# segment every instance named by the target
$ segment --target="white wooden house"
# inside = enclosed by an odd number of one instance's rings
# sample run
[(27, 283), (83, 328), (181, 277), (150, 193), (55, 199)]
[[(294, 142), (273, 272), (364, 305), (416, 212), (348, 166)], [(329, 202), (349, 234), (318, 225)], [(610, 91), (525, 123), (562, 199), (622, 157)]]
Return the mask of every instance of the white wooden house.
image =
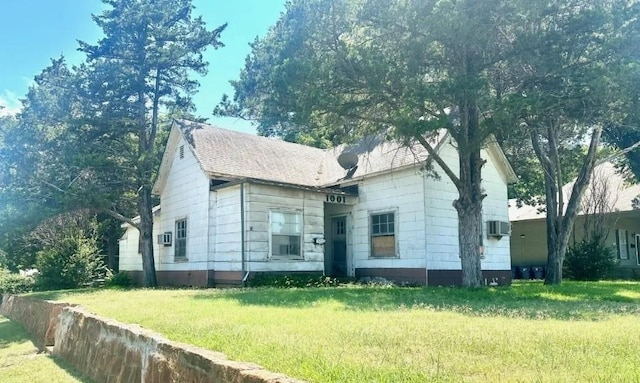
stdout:
[[(426, 151), (419, 145), (407, 146), (370, 137), (354, 145), (325, 150), (227, 130), (189, 121), (176, 121), (173, 125), (154, 189), (160, 197), (161, 207), (154, 219), (156, 268), (159, 284), (206, 286), (240, 284), (259, 273), (308, 272), (341, 277), (378, 276), (402, 282), (435, 285), (456, 285), (461, 279), (458, 239), (457, 215), (452, 203), (458, 194), (455, 187), (435, 163), (431, 165)], [(516, 177), (497, 144), (491, 141), (482, 153), (487, 162), (483, 169), (483, 187), (487, 194), (483, 207), (483, 221), (493, 224), (508, 221), (507, 184), (515, 181)], [(509, 235), (493, 236), (486, 232), (483, 238), (484, 255), (482, 265), (485, 279), (507, 284), (511, 281), (510, 240)], [(138, 231), (129, 226), (120, 243), (120, 270), (128, 271), (136, 281), (142, 277), (142, 264), (138, 250)], [(433, 142), (439, 153), (453, 169), (458, 169), (456, 148), (447, 134), (440, 134)], [(430, 166), (443, 177), (434, 177), (424, 170)]]

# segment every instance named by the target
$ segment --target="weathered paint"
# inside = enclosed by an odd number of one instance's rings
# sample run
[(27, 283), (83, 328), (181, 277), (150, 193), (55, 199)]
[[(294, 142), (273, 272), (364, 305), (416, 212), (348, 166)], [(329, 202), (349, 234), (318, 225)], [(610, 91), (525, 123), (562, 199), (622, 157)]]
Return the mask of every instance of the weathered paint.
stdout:
[[(244, 270), (251, 273), (270, 272), (324, 272), (331, 262), (331, 218), (343, 215), (347, 217), (347, 263), (349, 275), (355, 275), (357, 270), (421, 270), (428, 280), (428, 271), (435, 272), (460, 269), (457, 215), (452, 203), (459, 196), (455, 187), (438, 166), (433, 165), (440, 178), (430, 176), (417, 166), (383, 173), (358, 181), (359, 197), (349, 197), (348, 203), (328, 203), (325, 193), (280, 186), (244, 183), (244, 201), (241, 200), (240, 184), (209, 190), (209, 181), (184, 140), (180, 138), (170, 147), (175, 152), (161, 190), (162, 212), (155, 229), (157, 234), (167, 231), (174, 233), (173, 246), (157, 246), (157, 269), (168, 277), (175, 274), (180, 279), (213, 285), (220, 278), (236, 281)], [(498, 239), (486, 237), (486, 220), (508, 221), (507, 192), (507, 179), (498, 169), (496, 160), (490, 152), (483, 150), (482, 155), (487, 162), (483, 169), (483, 187), (487, 194), (483, 204), (484, 253), (483, 270), (510, 270), (509, 236)], [(303, 214), (302, 259), (270, 259), (269, 254), (270, 245), (269, 216), (270, 210), (296, 211)], [(370, 214), (394, 212), (396, 229), (396, 255), (391, 257), (371, 257), (370, 228)], [(137, 250), (137, 232), (128, 229), (126, 238), (121, 241), (121, 270), (142, 270)], [(174, 260), (175, 238), (175, 220), (188, 218), (187, 261)], [(454, 146), (449, 142), (442, 145), (440, 155), (457, 172), (458, 159)], [(244, 220), (245, 265), (242, 261), (242, 220)], [(314, 237), (327, 239), (326, 245), (314, 244)], [(185, 146), (184, 158), (179, 158), (179, 148)], [(244, 217), (241, 216), (241, 204), (244, 204)]]
[[(247, 261), (246, 270), (250, 272), (283, 271), (324, 271), (324, 246), (313, 243), (314, 238), (324, 236), (324, 206), (325, 194), (316, 192), (256, 184), (250, 184), (245, 190), (246, 194), (245, 227), (247, 231), (246, 235)], [(302, 214), (303, 225), (302, 246), (302, 260), (269, 259), (270, 246), (269, 215), (270, 210), (297, 212)]]
[[(428, 257), (427, 270), (456, 270), (460, 268), (457, 213), (452, 203), (458, 196), (455, 186), (438, 165), (434, 163), (434, 170), (441, 178), (425, 177), (424, 181), (425, 195), (425, 227)], [(482, 185), (487, 195), (483, 202), (483, 237), (484, 257), (482, 263), (482, 270), (510, 270), (510, 236), (505, 236), (499, 239), (486, 236), (486, 221), (493, 220), (508, 221), (507, 186), (507, 180), (498, 170), (495, 159), (484, 149), (481, 154), (483, 159), (487, 161), (483, 168), (483, 181)], [(457, 173), (458, 167), (458, 158), (455, 148), (450, 142), (441, 147), (441, 158)]]

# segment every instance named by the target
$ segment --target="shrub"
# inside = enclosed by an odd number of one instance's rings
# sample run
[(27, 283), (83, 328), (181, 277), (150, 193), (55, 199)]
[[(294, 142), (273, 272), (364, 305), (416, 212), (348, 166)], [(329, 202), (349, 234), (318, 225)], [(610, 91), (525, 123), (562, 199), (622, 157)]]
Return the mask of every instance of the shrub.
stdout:
[(54, 249), (48, 249), (38, 252), (37, 257), (36, 264), (40, 274), (36, 281), (38, 289), (45, 290), (68, 289), (95, 285), (104, 281), (108, 269), (104, 264), (101, 258), (95, 239), (91, 238), (76, 237), (74, 238), (68, 238), (65, 246)]
[(4, 294), (6, 293), (13, 294), (17, 294), (26, 293), (32, 291), (34, 286), (35, 280), (33, 276), (26, 275), (22, 275), (18, 273), (12, 273), (5, 269), (0, 268), (0, 294)]
[(128, 273), (122, 271), (108, 276), (105, 281), (105, 286), (112, 287), (122, 287), (126, 288), (131, 286), (132, 280)]
[(616, 262), (612, 249), (606, 246), (603, 236), (594, 234), (591, 238), (582, 240), (574, 246), (569, 248), (566, 255), (564, 263), (564, 273), (570, 279), (582, 281), (594, 281), (609, 278), (616, 264)]
[(268, 274), (257, 274), (251, 282), (251, 286), (267, 286), (283, 288), (295, 288), (318, 287), (323, 287), (336, 286), (341, 283), (338, 279), (326, 276), (314, 274)]

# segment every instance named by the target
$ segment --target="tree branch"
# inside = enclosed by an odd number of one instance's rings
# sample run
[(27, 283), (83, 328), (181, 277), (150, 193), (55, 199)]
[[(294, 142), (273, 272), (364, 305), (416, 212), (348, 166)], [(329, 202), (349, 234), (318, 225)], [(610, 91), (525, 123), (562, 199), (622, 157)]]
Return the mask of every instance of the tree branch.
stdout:
[(141, 228), (140, 224), (133, 221), (133, 219), (123, 216), (123, 215), (112, 210), (107, 209), (102, 211), (104, 212), (104, 213), (114, 218), (130, 225), (134, 227), (139, 230), (141, 230)]
[(418, 135), (416, 138), (425, 148), (430, 156), (431, 156), (447, 175), (454, 184), (459, 191), (461, 190), (462, 186), (461, 182), (459, 178), (437, 153), (431, 145), (422, 135)]

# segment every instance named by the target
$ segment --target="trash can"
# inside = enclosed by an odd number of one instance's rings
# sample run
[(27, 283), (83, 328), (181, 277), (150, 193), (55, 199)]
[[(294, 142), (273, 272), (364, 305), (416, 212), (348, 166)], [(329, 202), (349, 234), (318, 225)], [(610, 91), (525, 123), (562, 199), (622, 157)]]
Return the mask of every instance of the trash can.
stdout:
[(516, 265), (511, 268), (512, 273), (511, 278), (512, 280), (516, 280), (518, 277), (518, 273)]
[(520, 268), (519, 266), (519, 271), (520, 279), (525, 280), (530, 280), (531, 278), (531, 268), (528, 266), (521, 266)]
[(535, 266), (537, 267), (533, 267), (532, 270), (533, 278), (539, 280), (544, 279), (544, 267), (542, 266)]

